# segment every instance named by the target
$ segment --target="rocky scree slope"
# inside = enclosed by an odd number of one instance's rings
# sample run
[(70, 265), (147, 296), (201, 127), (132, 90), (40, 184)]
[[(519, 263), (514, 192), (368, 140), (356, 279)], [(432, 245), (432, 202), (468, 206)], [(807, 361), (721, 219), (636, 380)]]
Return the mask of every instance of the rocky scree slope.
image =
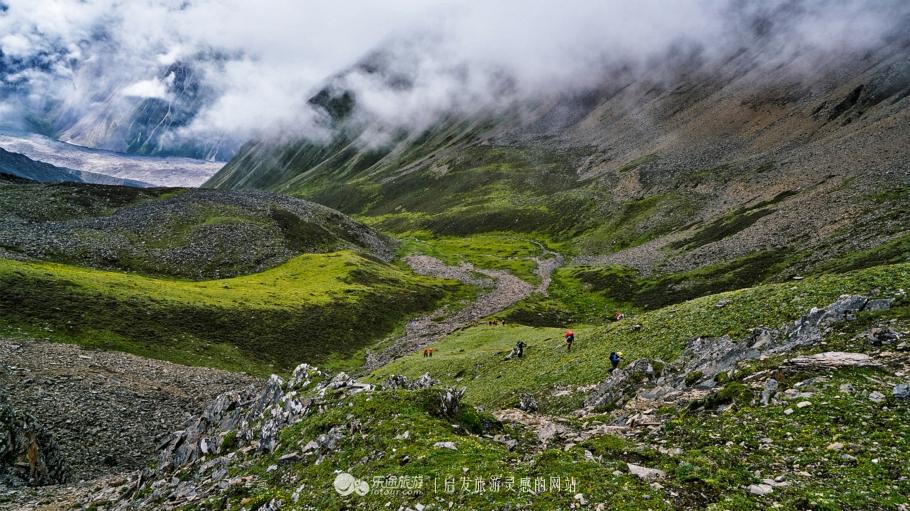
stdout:
[(0, 180), (0, 256), (25, 260), (51, 260), (101, 268), (125, 270), (198, 279), (227, 277), (260, 271), (279, 264), (298, 254), (354, 249), (381, 260), (390, 260), (395, 249), (389, 239), (329, 208), (306, 201), (261, 192), (225, 192), (209, 190), (175, 189), (138, 190), (127, 188), (68, 184), (48, 185)]
[(37, 423), (32, 416), (18, 412), (9, 407), (4, 401), (0, 399), (0, 487), (25, 484), (42, 485), (66, 482), (68, 474), (65, 463), (51, 434)]
[[(344, 399), (357, 394), (373, 392), (377, 386), (360, 383), (343, 373), (332, 376), (306, 364), (296, 367), (288, 382), (274, 374), (264, 386), (224, 393), (211, 402), (202, 415), (187, 422), (184, 429), (175, 433), (165, 440), (158, 455), (158, 463), (121, 487), (113, 488), (93, 497), (90, 505), (108, 509), (144, 509), (169, 508), (195, 502), (203, 502), (211, 498), (218, 500), (221, 493), (233, 487), (249, 487), (256, 478), (229, 476), (232, 466), (243, 458), (268, 455), (273, 452), (282, 440), (281, 431), (311, 415), (323, 413), (330, 407), (344, 406)], [(346, 429), (334, 428), (303, 446), (300, 452), (282, 457), (281, 463), (295, 463), (306, 457), (315, 457), (317, 464), (323, 453), (341, 448), (344, 435), (357, 431), (355, 421)], [(457, 396), (441, 402), (457, 409)], [(179, 478), (173, 474), (185, 474)]]
[[(156, 451), (163, 437), (190, 417), (196, 415), (214, 398), (225, 391), (244, 387), (258, 381), (250, 376), (211, 369), (189, 367), (118, 353), (82, 349), (76, 346), (25, 339), (1, 338), (0, 346), (0, 392), (5, 402), (5, 409), (14, 417), (22, 417), (29, 428), (16, 427), (13, 438), (20, 439), (38, 431), (38, 454), (54, 459), (45, 463), (48, 468), (39, 478), (19, 477), (19, 483), (55, 483), (85, 479), (143, 468)], [(28, 447), (17, 443), (6, 455), (28, 458)]]

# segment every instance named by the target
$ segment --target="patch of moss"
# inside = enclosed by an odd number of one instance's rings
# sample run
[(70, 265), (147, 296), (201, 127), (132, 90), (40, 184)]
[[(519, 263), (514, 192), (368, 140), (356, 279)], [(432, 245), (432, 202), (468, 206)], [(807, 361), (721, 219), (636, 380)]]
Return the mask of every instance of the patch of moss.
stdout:
[(739, 382), (727, 382), (719, 391), (715, 392), (704, 398), (693, 401), (688, 405), (690, 409), (706, 408), (713, 409), (723, 405), (736, 403), (743, 404), (751, 400), (753, 396), (752, 390)]
[(702, 379), (703, 379), (704, 375), (701, 371), (694, 371), (687, 374), (685, 380), (685, 385), (690, 387)]

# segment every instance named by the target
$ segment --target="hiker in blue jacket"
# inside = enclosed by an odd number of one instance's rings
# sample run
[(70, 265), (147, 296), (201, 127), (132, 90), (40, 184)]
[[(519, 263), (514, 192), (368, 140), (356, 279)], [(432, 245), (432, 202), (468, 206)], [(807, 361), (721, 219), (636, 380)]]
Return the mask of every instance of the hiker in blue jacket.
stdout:
[(612, 366), (611, 368), (611, 372), (617, 368), (620, 362), (621, 358), (619, 353), (615, 352), (611, 352), (609, 356), (609, 360), (610, 360)]

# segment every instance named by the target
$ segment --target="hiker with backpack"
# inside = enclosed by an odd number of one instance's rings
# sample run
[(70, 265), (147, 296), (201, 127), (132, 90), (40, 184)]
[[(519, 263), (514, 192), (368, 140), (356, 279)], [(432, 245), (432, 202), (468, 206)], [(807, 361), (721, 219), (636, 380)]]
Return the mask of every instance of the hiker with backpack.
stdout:
[(572, 345), (575, 339), (574, 332), (570, 329), (566, 331), (564, 335), (567, 347), (567, 351), (571, 353)]
[(611, 352), (609, 356), (609, 359), (611, 363), (611, 372), (617, 368), (620, 362), (621, 358), (621, 354), (616, 352)]
[(504, 359), (506, 361), (510, 360), (516, 357), (521, 358), (523, 357), (524, 349), (527, 345), (522, 341), (518, 341), (517, 343)]

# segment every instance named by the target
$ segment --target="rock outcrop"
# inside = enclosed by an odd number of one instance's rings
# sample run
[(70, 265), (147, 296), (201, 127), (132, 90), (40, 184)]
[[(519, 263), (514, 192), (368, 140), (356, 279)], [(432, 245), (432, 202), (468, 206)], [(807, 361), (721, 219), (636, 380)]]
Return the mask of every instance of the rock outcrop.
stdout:
[[(867, 311), (879, 311), (889, 309), (893, 300), (851, 295), (843, 295), (827, 307), (814, 308), (790, 325), (777, 329), (757, 328), (745, 339), (735, 340), (728, 336), (716, 338), (697, 338), (691, 341), (676, 362), (666, 365), (660, 373), (654, 370), (653, 361), (637, 360), (625, 368), (617, 369), (589, 395), (585, 402), (586, 408), (621, 405), (635, 396), (640, 396), (650, 400), (686, 401), (693, 397), (691, 388), (709, 390), (715, 387), (719, 376), (731, 372), (739, 363), (765, 356), (785, 353), (796, 348), (814, 345), (826, 335), (834, 324), (854, 318), (857, 313)], [(868, 355), (849, 353), (824, 353), (816, 355), (795, 358), (789, 361), (790, 367), (816, 368), (850, 366), (871, 366), (878, 365)], [(777, 388), (768, 390), (769, 400)]]
[(16, 411), (0, 400), (0, 485), (40, 485), (64, 483), (67, 479), (67, 471), (61, 454), (51, 435), (36, 422), (34, 418), (25, 413)]
[(847, 367), (879, 367), (881, 365), (868, 355), (860, 353), (834, 352), (825, 352), (812, 355), (801, 356), (788, 360), (784, 365), (791, 368), (814, 369), (835, 369)]
[[(116, 487), (108, 487), (103, 494), (93, 496), (92, 503), (115, 499), (116, 503), (104, 508), (123, 511), (165, 507), (175, 508), (214, 492), (222, 492), (233, 487), (247, 487), (255, 483), (253, 476), (230, 478), (227, 470), (234, 458), (249, 453), (272, 453), (277, 446), (283, 429), (352, 395), (375, 390), (375, 385), (359, 382), (343, 372), (333, 376), (307, 364), (296, 367), (289, 381), (274, 375), (262, 386), (250, 386), (242, 390), (226, 392), (214, 400), (202, 415), (188, 422), (183, 429), (174, 433), (162, 444), (157, 466), (142, 473), (137, 479)], [(359, 421), (353, 420), (343, 426), (336, 426), (296, 450), (281, 457), (277, 463), (287, 463), (310, 457), (317, 464), (323, 455), (340, 448), (345, 437), (361, 430)], [(448, 396), (443, 392), (441, 406), (457, 407), (459, 396)], [(186, 480), (173, 475), (183, 469), (191, 477)]]
[(393, 375), (389, 376), (383, 386), (384, 388), (393, 389), (400, 389), (413, 390), (431, 387), (437, 383), (428, 373), (425, 373), (417, 379), (412, 381), (402, 375)]
[(659, 375), (650, 361), (643, 359), (635, 361), (627, 367), (614, 370), (608, 378), (594, 389), (585, 401), (585, 407), (597, 407), (607, 405), (619, 405), (634, 396), (642, 385), (653, 380)]

